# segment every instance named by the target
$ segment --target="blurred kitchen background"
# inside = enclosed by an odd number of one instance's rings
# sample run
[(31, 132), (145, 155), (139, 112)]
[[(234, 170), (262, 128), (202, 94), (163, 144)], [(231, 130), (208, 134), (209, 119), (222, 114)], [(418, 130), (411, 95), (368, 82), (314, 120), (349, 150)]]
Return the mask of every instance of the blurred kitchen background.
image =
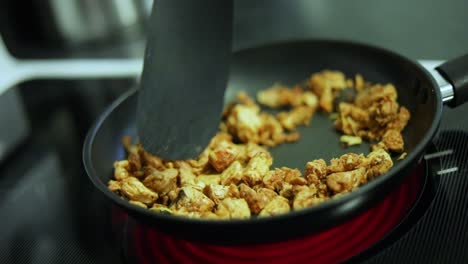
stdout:
[[(106, 236), (96, 229), (95, 221), (104, 221), (90, 209), (104, 206), (92, 193), (93, 189), (83, 169), (81, 158), (82, 143), (88, 129), (103, 109), (120, 94), (135, 84), (135, 79), (59, 80), (40, 80), (21, 83), (0, 94), (0, 216), (4, 228), (0, 237), (0, 246), (10, 236), (14, 235), (21, 238), (8, 248), (0, 247), (0, 260), (6, 254), (19, 263), (33, 263), (37, 257), (63, 260), (69, 262), (79, 255), (93, 263), (106, 263), (113, 258), (102, 254), (101, 249), (96, 250), (96, 237)], [(395, 0), (391, 1), (381, 0), (235, 0), (234, 50), (280, 40), (319, 38), (348, 39), (377, 45), (396, 51), (413, 59), (430, 59), (445, 60), (468, 52), (468, 1), (464, 0)], [(152, 1), (136, 0), (60, 0), (24, 1), (2, 0), (0, 4), (0, 34), (9, 52), (18, 59), (121, 58), (141, 58), (144, 51), (144, 39), (148, 16)], [(20, 223), (32, 215), (36, 217), (37, 227)], [(42, 241), (24, 252), (24, 245), (30, 245), (38, 240)], [(33, 200), (26, 198), (25, 192), (37, 193)], [(70, 231), (70, 226), (75, 226), (84, 232)], [(9, 75), (0, 68), (0, 74)]]

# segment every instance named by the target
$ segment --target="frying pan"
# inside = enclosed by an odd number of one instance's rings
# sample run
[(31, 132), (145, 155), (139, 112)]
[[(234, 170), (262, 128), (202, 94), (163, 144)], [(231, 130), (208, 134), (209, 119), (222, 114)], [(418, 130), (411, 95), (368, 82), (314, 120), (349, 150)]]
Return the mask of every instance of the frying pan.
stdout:
[[(136, 136), (136, 125), (135, 120), (138, 89), (134, 88), (121, 96), (101, 115), (89, 132), (84, 144), (83, 157), (86, 170), (91, 180), (100, 192), (139, 221), (166, 233), (183, 239), (221, 244), (226, 243), (242, 244), (278, 241), (303, 236), (338, 224), (364, 211), (381, 200), (395, 188), (419, 162), (436, 133), (441, 118), (443, 99), (450, 100), (451, 105), (455, 106), (468, 99), (467, 78), (461, 73), (468, 73), (468, 56), (446, 63), (440, 67), (442, 74), (451, 79), (454, 89), (446, 82), (443, 92), (431, 74), (418, 64), (408, 59), (385, 49), (357, 43), (324, 40), (279, 43), (242, 50), (234, 54), (230, 76), (225, 96), (227, 102), (231, 101), (240, 89), (254, 96), (256, 92), (278, 82), (290, 85), (303, 81), (312, 73), (327, 69), (342, 70), (348, 77), (360, 73), (368, 81), (383, 83), (393, 83), (397, 88), (399, 96), (399, 103), (409, 109), (412, 115), (411, 119), (403, 133), (407, 155), (405, 159), (396, 162), (390, 171), (352, 192), (346, 195), (309, 208), (267, 218), (254, 218), (243, 220), (214, 220), (192, 219), (157, 213), (132, 205), (116, 194), (108, 190), (107, 183), (113, 174), (113, 161), (126, 158), (126, 154), (120, 139), (125, 135)], [(313, 118), (310, 125), (299, 129), (302, 137), (298, 143), (280, 145), (271, 149), (274, 159), (273, 167), (286, 166), (303, 170), (306, 162), (315, 159), (322, 158), (328, 160), (348, 152), (369, 153), (369, 144), (343, 149), (339, 143), (339, 134), (333, 127), (332, 121), (326, 115), (317, 113)]]

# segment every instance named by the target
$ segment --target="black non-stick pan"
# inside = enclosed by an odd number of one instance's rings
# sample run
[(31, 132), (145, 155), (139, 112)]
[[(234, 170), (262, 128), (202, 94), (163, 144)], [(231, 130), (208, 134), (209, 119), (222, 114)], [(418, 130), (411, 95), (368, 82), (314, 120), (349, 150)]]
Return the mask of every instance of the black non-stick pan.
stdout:
[[(192, 219), (153, 212), (133, 205), (107, 189), (107, 182), (113, 175), (113, 161), (126, 158), (126, 154), (120, 139), (125, 135), (136, 136), (135, 117), (138, 90), (136, 88), (125, 93), (106, 110), (91, 129), (84, 144), (84, 163), (90, 179), (103, 194), (138, 220), (154, 227), (163, 232), (186, 239), (217, 243), (245, 243), (278, 241), (306, 235), (340, 223), (364, 211), (389, 194), (418, 163), (436, 133), (440, 121), (444, 97), (455, 107), (468, 99), (467, 82), (468, 56), (443, 64), (440, 71), (455, 88), (445, 86), (443, 92), (434, 78), (418, 64), (395, 53), (379, 48), (355, 43), (336, 41), (300, 41), (281, 43), (253, 48), (241, 51), (234, 54), (230, 78), (226, 92), (226, 101), (232, 100), (238, 91), (243, 90), (254, 96), (256, 91), (267, 88), (276, 82), (292, 85), (303, 81), (312, 73), (327, 69), (341, 70), (350, 77), (358, 73), (364, 76), (366, 80), (382, 83), (392, 83), (397, 87), (400, 104), (407, 107), (411, 113), (411, 119), (404, 131), (405, 146), (409, 156), (397, 162), (390, 171), (349, 194), (336, 199), (332, 199), (320, 205), (278, 216), (243, 220), (214, 220)], [(302, 137), (298, 143), (286, 144), (271, 149), (274, 159), (273, 167), (287, 166), (303, 170), (306, 162), (314, 159), (323, 158), (327, 160), (348, 152), (369, 153), (369, 144), (343, 149), (339, 143), (339, 135), (333, 127), (332, 122), (326, 114), (316, 113), (309, 126), (299, 129)]]

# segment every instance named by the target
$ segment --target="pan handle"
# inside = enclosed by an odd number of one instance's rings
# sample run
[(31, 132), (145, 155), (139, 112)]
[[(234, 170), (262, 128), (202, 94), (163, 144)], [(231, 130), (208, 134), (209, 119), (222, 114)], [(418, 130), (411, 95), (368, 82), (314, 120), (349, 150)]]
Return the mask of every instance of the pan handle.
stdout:
[(468, 101), (468, 54), (446, 62), (435, 68), (440, 74), (448, 83), (448, 85), (443, 85), (440, 87), (442, 94), (443, 98), (450, 98), (450, 92), (453, 99), (447, 102), (449, 107), (455, 107), (464, 103)]

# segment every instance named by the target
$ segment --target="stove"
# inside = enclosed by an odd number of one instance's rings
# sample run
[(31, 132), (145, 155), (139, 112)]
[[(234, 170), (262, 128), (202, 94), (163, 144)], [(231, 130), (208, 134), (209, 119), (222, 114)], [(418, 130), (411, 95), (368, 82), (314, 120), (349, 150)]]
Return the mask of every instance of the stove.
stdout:
[[(81, 160), (81, 152), (83, 139), (93, 120), (116, 97), (134, 84), (134, 80), (58, 81), (37, 81), (16, 87), (0, 98), (0, 106), (8, 109), (8, 115), (0, 115), (0, 120), (7, 120), (8, 129), (2, 128), (10, 137), (0, 143), (0, 263), (90, 263), (97, 263), (303, 263), (468, 263), (468, 117), (468, 104), (452, 109), (445, 107), (439, 133), (432, 146), (417, 167), (395, 191), (374, 207), (343, 224), (312, 235), (285, 242), (241, 247), (202, 244), (181, 240), (139, 223), (114, 206), (94, 188), (84, 170)], [(268, 1), (269, 9), (258, 8), (258, 1), (237, 0), (238, 18), (235, 31), (237, 49), (272, 41), (300, 36), (326, 38), (337, 35), (394, 49), (413, 58), (448, 58), (466, 52), (467, 39), (463, 33), (466, 27), (465, 0), (454, 1), (450, 6), (440, 1), (425, 2), (399, 0), (373, 6), (367, 1), (298, 1), (299, 5), (287, 5), (280, 1)], [(60, 27), (55, 22), (47, 20), (40, 23), (19, 23), (17, 17), (49, 18), (53, 20), (71, 20), (55, 10), (66, 10), (55, 1), (45, 8), (33, 8), (26, 10), (14, 1), (1, 1), (0, 28), (14, 55), (20, 58), (71, 57), (141, 56), (144, 42), (132, 35), (116, 34), (114, 25), (102, 26), (97, 21), (67, 23)], [(348, 26), (343, 28), (342, 21), (326, 15), (331, 9), (335, 15), (346, 18)], [(282, 13), (288, 13), (288, 25), (282, 20), (280, 26), (274, 23)], [(375, 14), (391, 16), (399, 14), (402, 19), (375, 19)], [(98, 39), (84, 39), (86, 31), (97, 32)], [(73, 11), (81, 17), (88, 8), (80, 8), (78, 4)], [(427, 22), (427, 14), (444, 18), (434, 22)], [(99, 9), (106, 14), (114, 9), (104, 7)], [(439, 63), (425, 61), (429, 68)], [(5, 32), (5, 25), (15, 26)], [(46, 12), (31, 16), (37, 10)], [(414, 30), (412, 24), (418, 24), (418, 30)], [(401, 29), (407, 34), (401, 39)], [(454, 37), (458, 41), (445, 41)], [(419, 13), (407, 10), (424, 10)], [(307, 10), (307, 20), (302, 10)], [(12, 13), (11, 5), (17, 6)], [(426, 28), (421, 21), (429, 23)], [(24, 35), (17, 39), (18, 32)]]
[[(83, 169), (79, 154), (82, 145), (58, 140), (54, 131), (65, 130), (69, 140), (75, 143), (74, 137), (79, 138), (80, 128), (67, 121), (67, 111), (56, 115), (50, 124), (44, 124), (48, 129), (29, 137), (26, 143), (21, 145), (14, 158), (7, 159), (1, 164), (0, 191), (0, 210), (2, 217), (0, 244), (0, 263), (299, 263), (398, 263), (410, 260), (415, 263), (459, 263), (468, 261), (468, 194), (468, 119), (462, 117), (468, 110), (468, 104), (455, 109), (445, 108), (440, 131), (428, 152), (413, 173), (390, 195), (375, 207), (343, 224), (306, 237), (280, 243), (246, 246), (225, 246), (202, 244), (177, 239), (139, 223), (114, 206), (101, 194), (95, 190)], [(33, 125), (32, 130), (41, 131)]]

